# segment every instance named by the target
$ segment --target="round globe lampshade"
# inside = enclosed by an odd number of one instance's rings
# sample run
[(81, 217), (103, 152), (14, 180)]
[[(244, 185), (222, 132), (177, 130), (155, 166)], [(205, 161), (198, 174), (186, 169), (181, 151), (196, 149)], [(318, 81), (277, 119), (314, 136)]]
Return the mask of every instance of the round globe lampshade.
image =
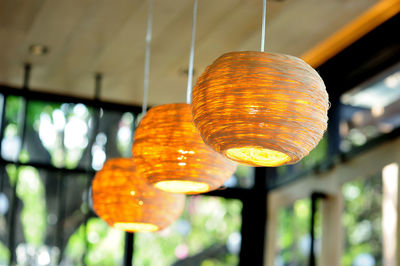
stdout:
[(267, 166), (271, 167), (298, 162), (314, 148), (321, 139), (327, 126), (327, 112), (329, 105), (328, 96), (323, 81), (315, 70), (301, 59), (287, 55), (261, 52), (246, 51), (226, 53), (214, 61), (198, 79), (192, 94), (192, 111), (194, 122), (204, 141), (216, 151), (239, 163), (254, 166)]
[(118, 229), (131, 232), (135, 232), (158, 231), (170, 225), (179, 217), (183, 210), (184, 206), (184, 195), (170, 193), (159, 190), (150, 185), (142, 178), (138, 175), (132, 158), (119, 158), (108, 160), (105, 164), (102, 170), (97, 173), (92, 183), (92, 195), (93, 207), (98, 216), (104, 220), (111, 226)]
[(157, 188), (165, 191), (178, 193), (195, 194), (217, 189), (228, 179), (232, 176), (236, 168), (236, 164), (217, 153), (205, 144), (193, 124), (190, 104), (166, 104), (151, 108), (141, 121), (135, 133), (134, 141), (132, 152), (139, 173), (147, 178), (147, 180)]

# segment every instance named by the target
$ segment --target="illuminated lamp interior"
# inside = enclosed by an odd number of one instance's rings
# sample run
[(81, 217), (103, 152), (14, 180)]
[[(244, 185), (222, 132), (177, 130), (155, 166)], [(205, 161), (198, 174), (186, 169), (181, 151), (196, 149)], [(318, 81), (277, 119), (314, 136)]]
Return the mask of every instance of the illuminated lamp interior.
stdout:
[(182, 180), (169, 180), (165, 181), (161, 181), (154, 184), (155, 187), (159, 189), (167, 192), (178, 193), (200, 193), (208, 191), (210, 188), (208, 184), (203, 182), (188, 181)]
[(156, 231), (158, 230), (158, 226), (148, 223), (136, 223), (134, 222), (130, 223), (126, 223), (118, 222), (120, 223), (116, 223), (112, 226), (115, 227), (117, 229), (126, 231), (135, 232), (151, 232)]
[(246, 162), (250, 165), (265, 166), (270, 167), (274, 167), (282, 165), (290, 161), (291, 157), (281, 152), (269, 149), (254, 147), (241, 147), (239, 148), (231, 148), (226, 151), (226, 156), (232, 160), (242, 162)]

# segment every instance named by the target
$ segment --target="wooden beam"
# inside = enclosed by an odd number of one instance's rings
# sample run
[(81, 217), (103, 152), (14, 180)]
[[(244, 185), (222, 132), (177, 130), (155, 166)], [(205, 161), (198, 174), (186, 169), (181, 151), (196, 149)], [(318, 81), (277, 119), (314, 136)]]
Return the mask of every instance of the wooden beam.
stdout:
[(321, 254), (319, 258), (319, 265), (341, 266), (341, 257), (343, 248), (342, 246), (342, 242), (343, 231), (341, 219), (342, 219), (343, 203), (343, 199), (341, 190), (339, 189), (335, 195), (328, 195), (322, 202), (322, 235)]
[(400, 0), (381, 0), (356, 19), (322, 42), (301, 56), (302, 59), (315, 68), (319, 66), (323, 63), (328, 60), (360, 38), (384, 22), (400, 12)]
[(275, 202), (273, 197), (268, 196), (267, 205), (268, 203), (267, 214), (267, 219), (266, 237), (265, 239), (266, 243), (265, 247), (264, 266), (274, 266), (274, 262), (276, 254), (277, 240), (278, 211), (280, 206), (277, 202)]
[(382, 213), (382, 222), (383, 244), (383, 265), (388, 266), (394, 266), (398, 265), (399, 247), (398, 229), (399, 223), (399, 165), (395, 163), (391, 163), (383, 168), (382, 174), (383, 188)]
[(376, 169), (381, 169), (394, 161), (400, 161), (400, 138), (397, 138), (382, 145), (368, 151), (348, 161), (337, 166), (330, 171), (325, 173), (311, 175), (270, 192), (270, 197), (281, 206), (287, 205), (295, 201), (309, 196), (312, 192), (316, 191), (331, 195), (336, 195), (336, 193), (340, 188), (341, 185), (357, 177), (364, 178), (376, 173)]

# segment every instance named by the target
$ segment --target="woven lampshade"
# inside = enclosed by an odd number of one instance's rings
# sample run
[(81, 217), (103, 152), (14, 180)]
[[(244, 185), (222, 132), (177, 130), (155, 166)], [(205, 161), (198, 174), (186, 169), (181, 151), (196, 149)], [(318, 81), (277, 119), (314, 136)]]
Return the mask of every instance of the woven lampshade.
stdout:
[(207, 146), (193, 125), (190, 104), (166, 104), (151, 108), (141, 121), (135, 133), (134, 142), (132, 152), (139, 173), (147, 178), (149, 182), (159, 189), (171, 192), (193, 194), (200, 193), (213, 190), (219, 187), (234, 173), (236, 166), (232, 161), (228, 160)]
[(261, 52), (246, 51), (226, 53), (214, 61), (199, 78), (193, 90), (192, 99), (192, 111), (195, 125), (206, 143), (218, 152), (235, 161), (244, 164), (254, 166), (276, 166), (295, 163), (304, 157), (315, 147), (322, 137), (327, 126), (327, 110), (329, 106), (328, 97), (323, 81), (315, 70), (299, 58), (287, 55)]
[(97, 173), (92, 183), (92, 193), (93, 207), (98, 216), (104, 220), (111, 226), (118, 229), (131, 232), (152, 231), (160, 230), (170, 225), (179, 217), (183, 210), (184, 206), (184, 195), (175, 194), (161, 191), (148, 184), (145, 180), (138, 175), (132, 158), (119, 158), (108, 160), (105, 164), (102, 170)]

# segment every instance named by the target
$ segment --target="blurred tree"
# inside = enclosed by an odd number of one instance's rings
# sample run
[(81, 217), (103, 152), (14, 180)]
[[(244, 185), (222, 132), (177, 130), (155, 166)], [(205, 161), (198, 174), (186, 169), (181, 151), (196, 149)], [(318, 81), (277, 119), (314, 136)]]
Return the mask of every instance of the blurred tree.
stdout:
[(374, 265), (378, 266), (382, 265), (382, 225), (381, 221), (382, 205), (382, 179), (380, 175), (376, 175), (369, 178), (359, 179), (346, 183), (342, 189), (345, 202), (345, 210), (343, 216), (343, 220), (345, 241), (344, 254), (342, 258), (342, 264), (345, 266), (351, 266), (355, 265), (355, 261), (357, 257), (365, 254), (371, 255), (374, 260)]

